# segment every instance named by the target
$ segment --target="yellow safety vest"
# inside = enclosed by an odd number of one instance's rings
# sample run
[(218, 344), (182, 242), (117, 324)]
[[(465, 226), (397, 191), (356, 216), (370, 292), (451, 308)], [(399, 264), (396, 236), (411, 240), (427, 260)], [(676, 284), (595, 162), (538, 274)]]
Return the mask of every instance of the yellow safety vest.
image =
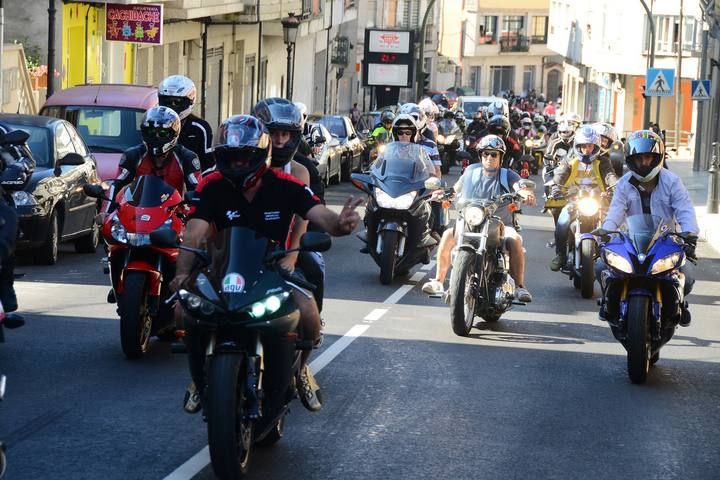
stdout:
[[(605, 183), (600, 172), (599, 165), (600, 163), (598, 159), (594, 160), (591, 166), (591, 169), (580, 169), (581, 161), (577, 158), (573, 158), (569, 163), (571, 170), (570, 174), (564, 185), (565, 186), (569, 186), (584, 178), (594, 178), (598, 184), (605, 190)], [(545, 204), (545, 208), (564, 207), (567, 203), (567, 199), (548, 199)]]

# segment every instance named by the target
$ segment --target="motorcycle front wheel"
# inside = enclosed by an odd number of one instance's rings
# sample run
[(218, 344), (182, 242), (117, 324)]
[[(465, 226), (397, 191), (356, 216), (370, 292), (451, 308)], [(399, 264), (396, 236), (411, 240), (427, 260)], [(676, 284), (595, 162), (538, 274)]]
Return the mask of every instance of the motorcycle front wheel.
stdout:
[(381, 233), (382, 249), (379, 259), (380, 273), (380, 282), (384, 285), (388, 285), (392, 283), (395, 275), (396, 254), (399, 240), (398, 232), (393, 230), (387, 230)]
[[(451, 302), (451, 325), (455, 334), (459, 336), (467, 336), (472, 328), (475, 314), (475, 307), (476, 299), (471, 287), (472, 278), (475, 272), (475, 268), (476, 262), (474, 253), (462, 250), (458, 252), (453, 263), (450, 282), (449, 291)], [(482, 265), (482, 260), (476, 263)]]
[(253, 435), (253, 423), (247, 416), (248, 401), (246, 388), (247, 382), (247, 363), (241, 354), (217, 354), (212, 357), (208, 370), (208, 379), (205, 410), (207, 414), (208, 434), (208, 442), (212, 467), (216, 476), (224, 480), (234, 480), (242, 478), (248, 472)]
[(123, 292), (118, 298), (118, 307), (120, 315), (120, 332), (122, 349), (128, 359), (137, 359), (142, 357), (148, 350), (152, 326), (152, 320), (148, 312), (146, 287), (147, 276), (141, 271), (130, 271), (125, 274)]
[(650, 335), (648, 327), (649, 298), (645, 296), (632, 296), (629, 301), (627, 317), (627, 339), (626, 343), (627, 355), (627, 368), (629, 377), (633, 384), (641, 384), (646, 381), (650, 363), (650, 352), (651, 348), (650, 341)]
[(581, 296), (586, 299), (592, 298), (594, 291), (595, 272), (594, 271), (594, 241), (590, 239), (586, 239), (581, 242), (581, 280), (580, 284)]

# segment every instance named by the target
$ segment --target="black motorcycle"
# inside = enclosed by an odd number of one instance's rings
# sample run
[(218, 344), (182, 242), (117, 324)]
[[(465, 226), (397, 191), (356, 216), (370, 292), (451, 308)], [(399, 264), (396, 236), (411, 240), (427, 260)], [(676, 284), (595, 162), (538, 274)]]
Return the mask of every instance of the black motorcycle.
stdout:
[[(0, 440), (0, 478), (3, 478), (5, 474), (7, 464), (6, 460), (5, 451), (5, 445)], [(4, 397), (6, 384), (6, 379), (5, 375), (0, 375), (0, 401), (2, 401)]]
[(456, 159), (456, 153), (461, 147), (463, 139), (463, 135), (461, 130), (455, 121), (451, 119), (443, 119), (438, 122), (437, 146), (441, 159), (441, 173), (446, 175), (449, 171), (451, 166), (455, 165)]
[[(195, 252), (202, 267), (193, 274), (186, 287), (178, 290), (176, 296), (191, 320), (191, 334), (207, 340), (201, 354), (189, 348), (189, 355), (204, 355), (202, 403), (208, 426), (208, 443), (213, 470), (220, 479), (238, 479), (248, 472), (252, 446), (269, 446), (282, 439), (284, 422), (291, 400), (297, 396), (295, 379), (301, 365), (300, 351), (313, 348), (312, 342), (299, 340), (302, 334), (299, 310), (291, 293), (295, 289), (309, 296), (313, 285), (278, 268), (276, 262), (292, 251), (327, 251), (331, 245), (330, 237), (325, 233), (309, 232), (302, 237), (300, 249), (277, 250), (269, 240), (252, 230), (242, 227), (233, 227), (220, 231), (210, 243), (208, 252), (179, 245), (179, 249)], [(150, 234), (153, 245), (166, 248), (178, 245), (177, 235), (172, 229), (155, 230)]]
[[(513, 192), (500, 195), (493, 199), (465, 198), (461, 195), (457, 204), (459, 215), (456, 228), (458, 232), (457, 252), (453, 260), (450, 284), (446, 301), (451, 305), (451, 323), (454, 333), (460, 336), (467, 336), (473, 326), (474, 317), (479, 316), (487, 322), (497, 322), (503, 313), (514, 304), (522, 304), (514, 300), (515, 283), (509, 272), (510, 266), (508, 253), (503, 249), (504, 241), (504, 225), (501, 219), (493, 214), (502, 206), (510, 205), (512, 210), (517, 208), (521, 197), (519, 193)], [(461, 192), (474, 192), (473, 175), (466, 175)], [(529, 180), (520, 180), (521, 189), (535, 189), (535, 183)]]
[(426, 200), (432, 193), (425, 184), (434, 168), (427, 155), (419, 145), (405, 142), (393, 142), (387, 145), (383, 153), (372, 166), (369, 174), (355, 174), (351, 176), (353, 185), (369, 195), (366, 211), (365, 222), (367, 229), (366, 238), (360, 238), (367, 243), (368, 251), (380, 268), (380, 283), (391, 284), (396, 274), (405, 274), (415, 265), (428, 260), (430, 251), (436, 242), (428, 235), (427, 228), (430, 215), (430, 208)]

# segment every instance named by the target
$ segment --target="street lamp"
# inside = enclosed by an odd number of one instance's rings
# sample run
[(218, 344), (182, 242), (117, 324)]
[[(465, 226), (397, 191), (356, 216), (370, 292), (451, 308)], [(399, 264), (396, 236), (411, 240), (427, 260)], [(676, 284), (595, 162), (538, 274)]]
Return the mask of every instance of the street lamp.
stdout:
[(300, 24), (300, 18), (295, 17), (293, 13), (289, 13), (289, 16), (281, 20), (283, 31), (283, 40), (287, 47), (286, 88), (286, 96), (288, 100), (292, 100), (291, 58), (293, 47), (296, 42), (299, 24)]

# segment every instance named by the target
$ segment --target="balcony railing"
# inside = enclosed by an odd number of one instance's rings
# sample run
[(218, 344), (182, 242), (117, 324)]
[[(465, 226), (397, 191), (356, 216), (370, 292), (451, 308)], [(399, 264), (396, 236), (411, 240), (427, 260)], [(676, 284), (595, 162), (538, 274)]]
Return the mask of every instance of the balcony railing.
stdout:
[(500, 53), (521, 52), (528, 52), (530, 47), (530, 42), (527, 36), (519, 35), (502, 36), (499, 41), (500, 45)]

